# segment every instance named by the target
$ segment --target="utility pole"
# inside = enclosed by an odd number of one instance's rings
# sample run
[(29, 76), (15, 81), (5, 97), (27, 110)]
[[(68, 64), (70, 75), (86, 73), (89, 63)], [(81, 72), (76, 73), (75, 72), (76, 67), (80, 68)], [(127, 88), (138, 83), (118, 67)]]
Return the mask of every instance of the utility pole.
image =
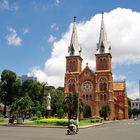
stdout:
[(79, 90), (79, 85), (80, 87), (79, 83), (79, 79), (78, 82), (75, 74), (74, 76), (74, 74), (70, 72), (70, 73), (73, 77), (75, 81), (75, 87), (77, 94), (77, 116), (76, 123), (79, 127), (79, 93), (80, 95)]
[(79, 126), (79, 82), (77, 82), (77, 92), (78, 96), (77, 103), (77, 123), (76, 121), (78, 128)]

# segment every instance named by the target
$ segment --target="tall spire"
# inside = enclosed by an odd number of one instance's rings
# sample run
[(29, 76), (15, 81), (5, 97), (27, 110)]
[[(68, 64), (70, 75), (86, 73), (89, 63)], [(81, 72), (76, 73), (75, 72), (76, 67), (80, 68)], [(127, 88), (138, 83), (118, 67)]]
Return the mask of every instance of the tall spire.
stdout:
[(99, 42), (97, 44), (97, 50), (96, 54), (105, 53), (110, 53), (111, 45), (109, 41), (108, 43), (106, 31), (104, 23), (104, 15), (102, 11), (102, 15), (101, 26), (100, 31)]
[(76, 26), (76, 16), (74, 16), (73, 29), (71, 39), (70, 45), (68, 49), (68, 54), (71, 55), (80, 55), (81, 51), (80, 44), (79, 46), (78, 40)]

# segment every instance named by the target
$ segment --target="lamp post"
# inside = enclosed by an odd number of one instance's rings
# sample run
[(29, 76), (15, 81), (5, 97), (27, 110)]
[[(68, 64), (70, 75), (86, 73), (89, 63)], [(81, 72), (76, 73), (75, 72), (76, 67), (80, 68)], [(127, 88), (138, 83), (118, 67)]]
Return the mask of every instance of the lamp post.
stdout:
[(77, 99), (77, 116), (76, 123), (79, 127), (79, 84), (77, 80), (76, 81), (76, 76), (72, 73), (70, 71), (70, 74), (74, 77), (76, 84), (74, 85), (76, 85)]
[(78, 82), (77, 95), (78, 93), (77, 106), (77, 118), (76, 123), (78, 127), (79, 125), (79, 84)]

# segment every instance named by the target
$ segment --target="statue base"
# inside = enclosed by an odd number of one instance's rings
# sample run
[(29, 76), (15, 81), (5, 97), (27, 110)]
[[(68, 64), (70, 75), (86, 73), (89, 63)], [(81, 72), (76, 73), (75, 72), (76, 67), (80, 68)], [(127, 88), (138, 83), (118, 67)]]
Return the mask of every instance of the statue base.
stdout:
[(52, 110), (47, 110), (46, 113), (45, 117), (46, 115), (46, 118), (50, 118), (51, 116)]

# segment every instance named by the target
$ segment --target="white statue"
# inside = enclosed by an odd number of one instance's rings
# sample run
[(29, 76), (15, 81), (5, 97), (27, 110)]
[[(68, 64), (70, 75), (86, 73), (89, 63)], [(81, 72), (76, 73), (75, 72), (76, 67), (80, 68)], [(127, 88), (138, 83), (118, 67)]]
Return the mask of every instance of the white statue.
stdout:
[(51, 110), (51, 98), (50, 93), (48, 93), (47, 98), (47, 110)]

